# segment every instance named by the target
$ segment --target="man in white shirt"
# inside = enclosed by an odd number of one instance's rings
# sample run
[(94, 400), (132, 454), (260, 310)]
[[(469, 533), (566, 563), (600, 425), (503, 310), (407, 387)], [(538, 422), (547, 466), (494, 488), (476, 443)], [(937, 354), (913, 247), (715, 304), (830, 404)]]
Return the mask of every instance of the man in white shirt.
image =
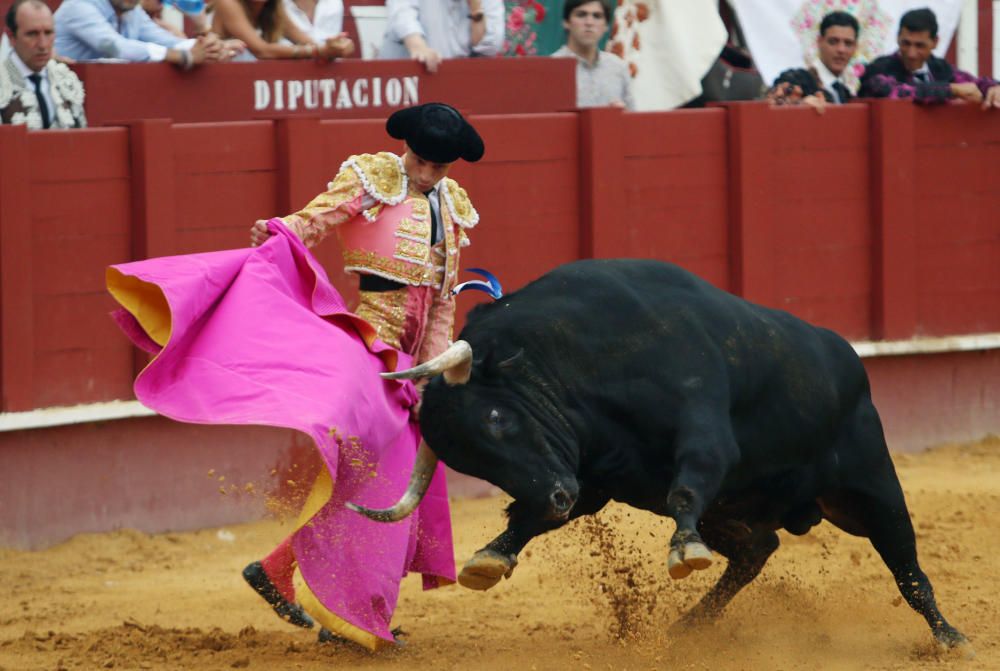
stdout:
[(139, 5), (139, 0), (63, 0), (55, 14), (57, 33), (56, 47), (61, 56), (83, 61), (114, 59), (132, 62), (169, 62), (186, 70), (207, 61), (225, 60), (231, 56), (215, 34), (211, 33), (192, 39), (184, 39), (170, 33), (154, 23)]
[(387, 0), (386, 5), (388, 16), (386, 33), (378, 55), (379, 59), (414, 59), (424, 64), (429, 72), (436, 72), (443, 59), (479, 56), (496, 56), (501, 50), (504, 37), (504, 0)]
[(53, 128), (78, 128), (87, 126), (83, 107), (84, 93), (82, 84), (75, 74), (64, 65), (52, 59), (55, 36), (53, 16), (48, 6), (40, 0), (15, 0), (7, 13), (5, 22), (13, 37), (12, 51), (0, 65), (0, 120), (6, 124), (22, 124), (33, 130)]
[(779, 74), (767, 96), (774, 104), (792, 104), (803, 103), (821, 107), (826, 103), (843, 104), (854, 100), (855, 94), (844, 80), (844, 75), (857, 50), (860, 27), (856, 17), (844, 11), (835, 11), (825, 15), (820, 24), (817, 42), (819, 61), (809, 69), (797, 68), (786, 70)]
[(581, 108), (611, 106), (633, 110), (635, 106), (631, 90), (631, 78), (628, 67), (622, 59), (608, 51), (600, 51), (598, 46), (610, 24), (611, 10), (608, 0), (566, 0), (563, 9), (563, 25), (566, 31), (567, 43), (551, 55), (555, 57), (574, 57), (577, 62), (576, 74), (577, 106)]

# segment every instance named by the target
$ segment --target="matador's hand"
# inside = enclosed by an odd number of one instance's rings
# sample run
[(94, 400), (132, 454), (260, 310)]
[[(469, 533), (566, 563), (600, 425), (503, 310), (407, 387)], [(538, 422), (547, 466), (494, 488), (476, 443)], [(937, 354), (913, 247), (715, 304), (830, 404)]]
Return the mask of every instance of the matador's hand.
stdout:
[(251, 247), (257, 247), (264, 243), (272, 235), (267, 226), (267, 220), (257, 220), (251, 228), (250, 235), (250, 243)]

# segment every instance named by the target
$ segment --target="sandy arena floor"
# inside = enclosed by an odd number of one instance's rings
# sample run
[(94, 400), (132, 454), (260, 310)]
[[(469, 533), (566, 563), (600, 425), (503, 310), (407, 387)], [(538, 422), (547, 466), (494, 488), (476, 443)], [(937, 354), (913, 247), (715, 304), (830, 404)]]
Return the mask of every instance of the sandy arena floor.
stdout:
[[(716, 624), (676, 636), (666, 628), (703, 594), (720, 573), (724, 562), (676, 583), (665, 574), (666, 544), (673, 523), (619, 505), (532, 542), (511, 579), (483, 594), (455, 586), (423, 593), (415, 575), (405, 579), (395, 622), (406, 630), (406, 647), (370, 655), (347, 646), (318, 645), (314, 633), (283, 624), (242, 581), (239, 569), (267, 551), (289, 528), (274, 520), (228, 528), (152, 536), (132, 531), (80, 536), (41, 553), (0, 550), (0, 669), (332, 669), (624, 669), (789, 670), (894, 669), (1000, 669), (1000, 607), (996, 595), (1000, 565), (1000, 437), (972, 444), (942, 447), (919, 455), (895, 456), (917, 531), (922, 566), (932, 579), (943, 614), (972, 640), (977, 654), (974, 660), (939, 653), (923, 620), (902, 603), (885, 567), (865, 539), (852, 538), (825, 523), (804, 538), (782, 535), (782, 545), (756, 582), (742, 592)], [(458, 564), (502, 529), (503, 498), (458, 502), (453, 506)]]

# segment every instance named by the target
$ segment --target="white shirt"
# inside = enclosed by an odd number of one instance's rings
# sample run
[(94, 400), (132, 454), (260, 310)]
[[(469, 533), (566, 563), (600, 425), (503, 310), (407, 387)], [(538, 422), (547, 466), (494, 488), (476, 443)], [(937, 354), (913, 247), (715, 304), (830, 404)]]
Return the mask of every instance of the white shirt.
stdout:
[(327, 38), (335, 36), (343, 31), (344, 8), (343, 0), (317, 0), (312, 21), (294, 0), (283, 0), (285, 14), (293, 24), (308, 35), (315, 43), (322, 44)]
[(10, 55), (11, 60), (20, 73), (27, 82), (27, 86), (34, 90), (34, 85), (32, 81), (28, 79), (30, 75), (37, 74), (41, 75), (40, 87), (49, 115), (50, 123), (55, 123), (55, 107), (50, 92), (50, 84), (45, 67), (40, 72), (36, 73), (23, 63), (16, 51), (12, 49)]
[(933, 76), (926, 62), (921, 67), (912, 73), (914, 77), (917, 81), (931, 82), (935, 81), (934, 80)]
[(550, 56), (558, 58), (575, 58), (577, 63), (576, 72), (577, 107), (582, 108), (606, 106), (615, 101), (622, 102), (627, 110), (635, 110), (635, 103), (631, 88), (631, 77), (626, 63), (618, 56), (609, 52), (599, 51), (593, 65), (570, 49), (568, 45), (564, 45)]
[(852, 89), (842, 78), (835, 75), (821, 61), (817, 61), (815, 68), (820, 81), (820, 86), (832, 95), (836, 103), (841, 104), (845, 102), (839, 99), (840, 97), (833, 85), (837, 81), (849, 91)]
[(475, 56), (497, 56), (502, 48), (505, 28), (503, 0), (483, 0), (482, 9), (486, 25), (484, 37), (475, 45), (471, 44), (471, 24), (467, 0), (387, 0), (386, 7), (388, 14), (386, 34), (378, 55), (379, 59), (409, 59), (409, 54), (402, 42), (403, 38), (415, 33), (423, 35), (428, 45), (445, 58), (455, 58)]

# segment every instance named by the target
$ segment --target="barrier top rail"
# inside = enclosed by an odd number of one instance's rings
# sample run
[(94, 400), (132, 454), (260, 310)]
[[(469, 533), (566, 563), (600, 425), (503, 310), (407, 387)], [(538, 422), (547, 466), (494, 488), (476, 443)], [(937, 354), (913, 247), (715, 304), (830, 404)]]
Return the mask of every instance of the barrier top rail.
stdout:
[(291, 61), (209, 64), (190, 72), (182, 72), (167, 64), (130, 64), (82, 63), (72, 66), (84, 83), (86, 94), (85, 109), (91, 127), (148, 118), (168, 118), (181, 123), (257, 120), (293, 117), (314, 117), (344, 119), (383, 118), (398, 108), (430, 101), (444, 101), (470, 114), (509, 114), (557, 112), (575, 108), (575, 69), (571, 59), (535, 58), (455, 59), (444, 63), (436, 74), (429, 74), (422, 65), (409, 61), (372, 61), (346, 60), (329, 63)]

